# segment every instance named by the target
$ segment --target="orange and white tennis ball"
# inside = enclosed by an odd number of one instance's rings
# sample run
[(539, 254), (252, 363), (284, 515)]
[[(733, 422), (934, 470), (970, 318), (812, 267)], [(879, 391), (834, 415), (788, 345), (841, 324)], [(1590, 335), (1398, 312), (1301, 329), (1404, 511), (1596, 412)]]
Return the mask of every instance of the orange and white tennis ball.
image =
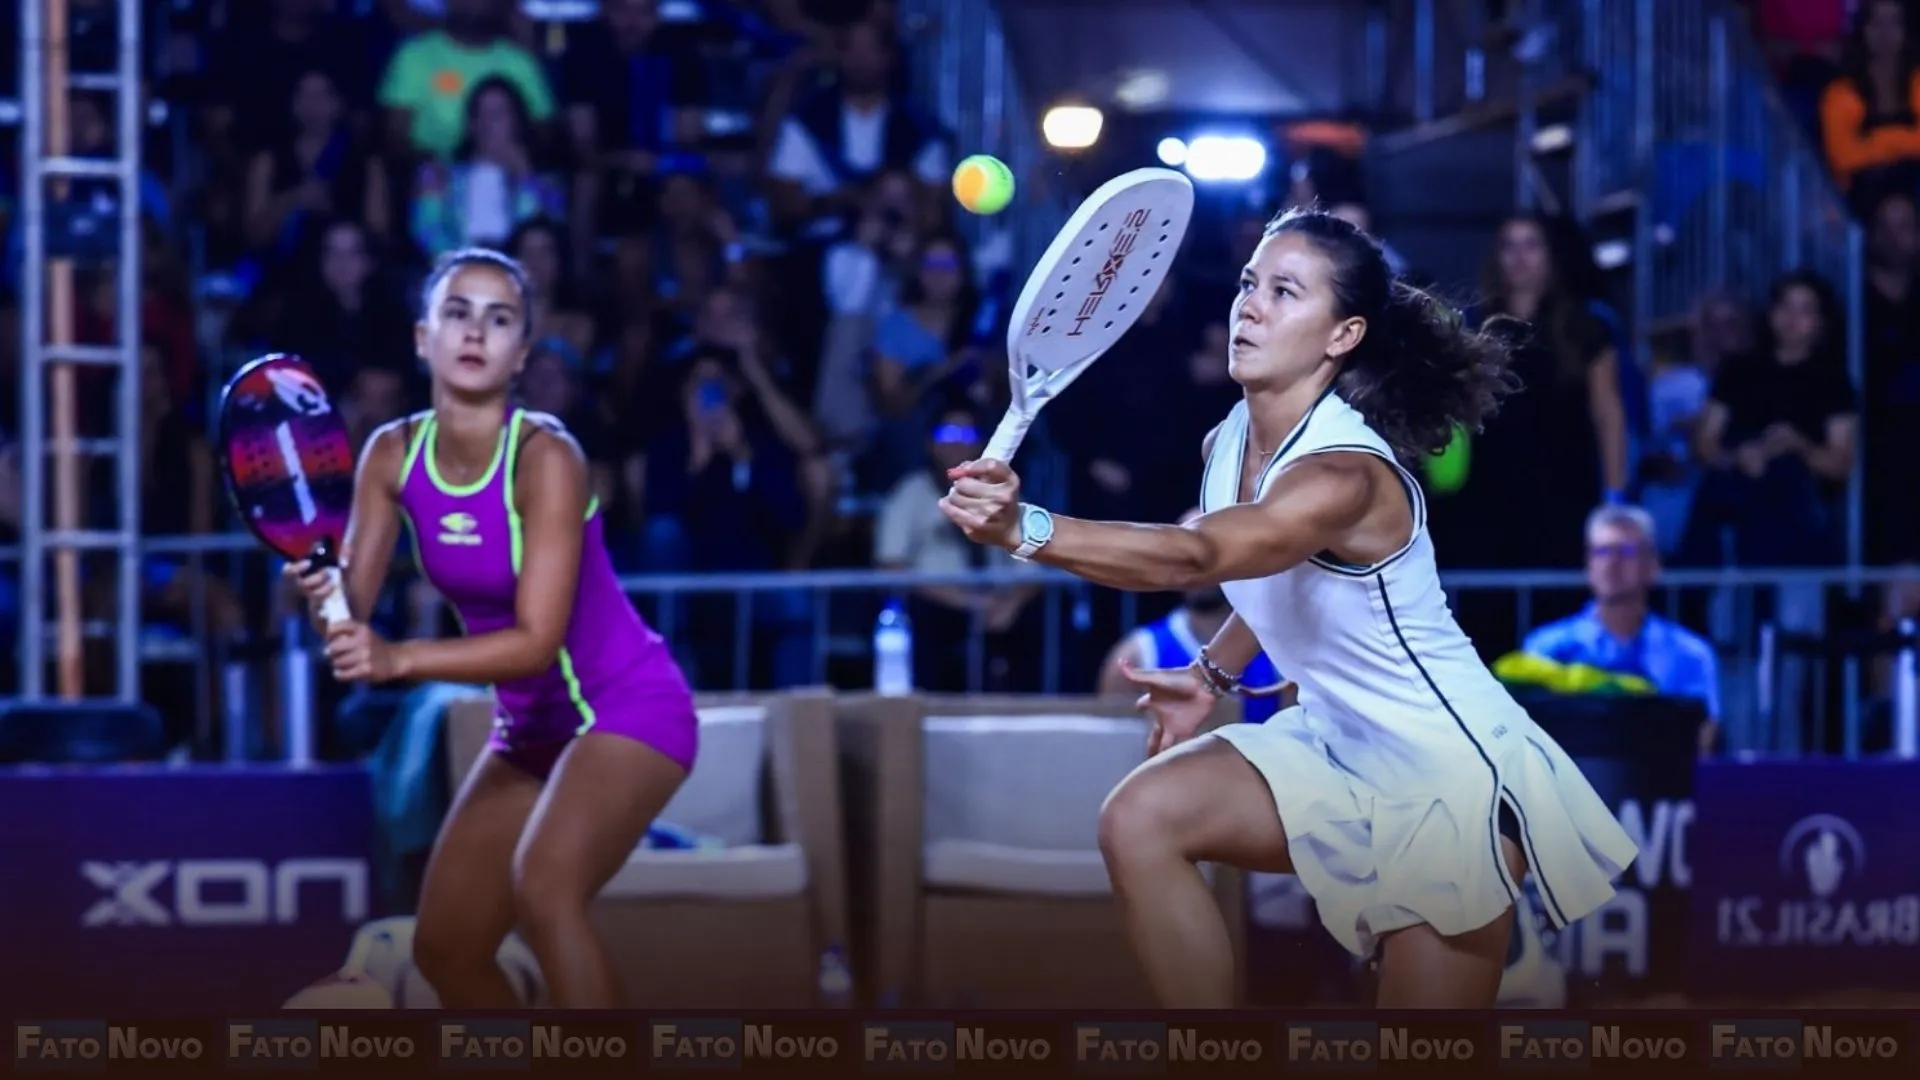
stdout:
[(968, 157), (959, 163), (953, 174), (952, 187), (956, 199), (967, 211), (980, 215), (997, 214), (1008, 206), (1015, 192), (1015, 179), (1008, 166), (994, 156), (981, 154)]

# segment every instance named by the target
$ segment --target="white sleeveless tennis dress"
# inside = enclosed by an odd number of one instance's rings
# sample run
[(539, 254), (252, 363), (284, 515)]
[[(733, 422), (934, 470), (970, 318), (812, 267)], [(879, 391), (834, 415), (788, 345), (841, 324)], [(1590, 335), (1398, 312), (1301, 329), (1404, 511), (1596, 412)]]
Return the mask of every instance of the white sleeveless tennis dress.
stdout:
[[(1259, 477), (1259, 494), (1283, 468), (1315, 453), (1370, 453), (1393, 464), (1412, 498), (1414, 523), (1409, 543), (1373, 567), (1346, 566), (1325, 555), (1270, 577), (1224, 583), (1225, 595), (1277, 667), (1299, 685), (1300, 704), (1259, 725), (1232, 725), (1212, 733), (1238, 750), (1267, 780), (1287, 835), (1292, 862), (1328, 930), (1355, 955), (1371, 956), (1379, 935), (1424, 922), (1446, 936), (1488, 925), (1514, 903), (1519, 891), (1500, 852), (1500, 808), (1507, 807), (1546, 912), (1558, 926), (1581, 918), (1612, 898), (1614, 881), (1638, 850), (1565, 752), (1542, 731), (1491, 674), (1451, 615), (1438, 578), (1420, 487), (1356, 410), (1330, 392), (1312, 407)], [(1235, 502), (1247, 441), (1247, 407), (1242, 401), (1220, 427), (1203, 477), (1202, 508), (1210, 512)]]

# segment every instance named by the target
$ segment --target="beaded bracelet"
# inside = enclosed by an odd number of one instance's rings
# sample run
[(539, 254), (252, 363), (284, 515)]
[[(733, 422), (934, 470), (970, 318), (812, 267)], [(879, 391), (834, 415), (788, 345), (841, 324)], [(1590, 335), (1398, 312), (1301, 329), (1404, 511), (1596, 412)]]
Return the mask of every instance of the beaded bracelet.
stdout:
[(1202, 679), (1207, 687), (1216, 697), (1237, 696), (1240, 692), (1240, 679), (1228, 673), (1212, 660), (1204, 645), (1196, 656)]

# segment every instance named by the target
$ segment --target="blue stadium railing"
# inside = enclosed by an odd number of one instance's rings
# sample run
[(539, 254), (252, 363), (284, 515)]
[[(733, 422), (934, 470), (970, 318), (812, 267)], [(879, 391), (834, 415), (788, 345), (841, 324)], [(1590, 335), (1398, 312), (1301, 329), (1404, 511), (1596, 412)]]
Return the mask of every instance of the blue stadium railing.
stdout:
[[(1819, 752), (1831, 743), (1851, 757), (1876, 741), (1885, 696), (1892, 695), (1891, 675), (1884, 694), (1845, 692), (1834, 709), (1824, 689), (1828, 667), (1781, 643), (1810, 641), (1860, 620), (1837, 609), (1842, 594), (1883, 587), (1888, 593), (1920, 588), (1920, 568), (1731, 569), (1669, 572), (1661, 579), (1656, 608), (1685, 618), (1714, 643), (1721, 661), (1724, 718), (1730, 749), (1770, 753)], [(806, 593), (805, 620), (814, 683), (827, 683), (830, 669), (859, 668), (867, 652), (872, 620), (884, 598), (928, 585), (1037, 586), (1043, 627), (1037, 692), (1056, 692), (1086, 672), (1066, 670), (1069, 648), (1088, 648), (1080, 632), (1086, 601), (1100, 590), (1059, 571), (942, 574), (847, 569), (764, 573), (637, 575), (622, 578), (627, 591), (653, 608), (659, 627), (671, 640), (685, 641), (693, 631), (682, 622), (684, 607), (694, 597), (732, 596), (735, 610), (720, 631), (732, 635), (733, 669), (728, 678), (706, 678), (703, 690), (745, 689), (753, 606), (776, 594)], [(1519, 633), (1578, 606), (1587, 588), (1581, 572), (1455, 572), (1441, 575), (1450, 594), (1506, 594), (1512, 605), (1512, 624)], [(237, 564), (233, 576), (273, 584), (281, 568), (246, 534), (150, 538), (145, 553), (199, 559), (220, 555)], [(204, 599), (195, 597), (193, 625), (147, 636), (147, 662), (196, 665), (203, 680), (212, 674), (204, 637)], [(1837, 657), (1843, 687), (1870, 686), (1871, 656)], [(976, 624), (966, 645), (973, 683), (979, 686), (984, 635)], [(1120, 593), (1117, 612), (1123, 627), (1137, 624), (1139, 596)], [(0, 547), (0, 568), (18, 561), (18, 547)], [(1911, 653), (1890, 657), (1897, 671), (1914, 665)], [(304, 702), (283, 702), (282, 716), (302, 714)], [(311, 653), (311, 640), (294, 640), (291, 654)], [(429, 611), (415, 614), (415, 626), (436, 623)], [(105, 622), (86, 630), (102, 636), (112, 630)], [(705, 622), (698, 632), (711, 635), (716, 628)]]

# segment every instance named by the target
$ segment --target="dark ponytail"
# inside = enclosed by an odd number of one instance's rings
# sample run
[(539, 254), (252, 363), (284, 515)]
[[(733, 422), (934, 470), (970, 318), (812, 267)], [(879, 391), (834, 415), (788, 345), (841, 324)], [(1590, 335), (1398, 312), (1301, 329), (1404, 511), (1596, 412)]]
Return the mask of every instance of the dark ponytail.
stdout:
[(1338, 391), (1402, 457), (1438, 454), (1450, 445), (1456, 426), (1476, 433), (1497, 410), (1502, 399), (1520, 387), (1511, 369), (1512, 349), (1525, 325), (1503, 317), (1476, 331), (1466, 327), (1460, 313), (1438, 297), (1397, 280), (1390, 285), (1388, 302), (1372, 320), (1361, 344), (1347, 360), (1337, 380)]
[(1368, 326), (1359, 344), (1345, 357), (1334, 388), (1406, 460), (1440, 453), (1451, 444), (1456, 426), (1476, 433), (1520, 383), (1512, 371), (1512, 358), (1525, 324), (1500, 317), (1475, 330), (1467, 327), (1460, 312), (1439, 297), (1394, 278), (1377, 241), (1347, 221), (1318, 210), (1292, 210), (1277, 218), (1267, 229), (1268, 236), (1288, 231), (1305, 237), (1332, 262), (1331, 281), (1339, 317), (1360, 317)]

